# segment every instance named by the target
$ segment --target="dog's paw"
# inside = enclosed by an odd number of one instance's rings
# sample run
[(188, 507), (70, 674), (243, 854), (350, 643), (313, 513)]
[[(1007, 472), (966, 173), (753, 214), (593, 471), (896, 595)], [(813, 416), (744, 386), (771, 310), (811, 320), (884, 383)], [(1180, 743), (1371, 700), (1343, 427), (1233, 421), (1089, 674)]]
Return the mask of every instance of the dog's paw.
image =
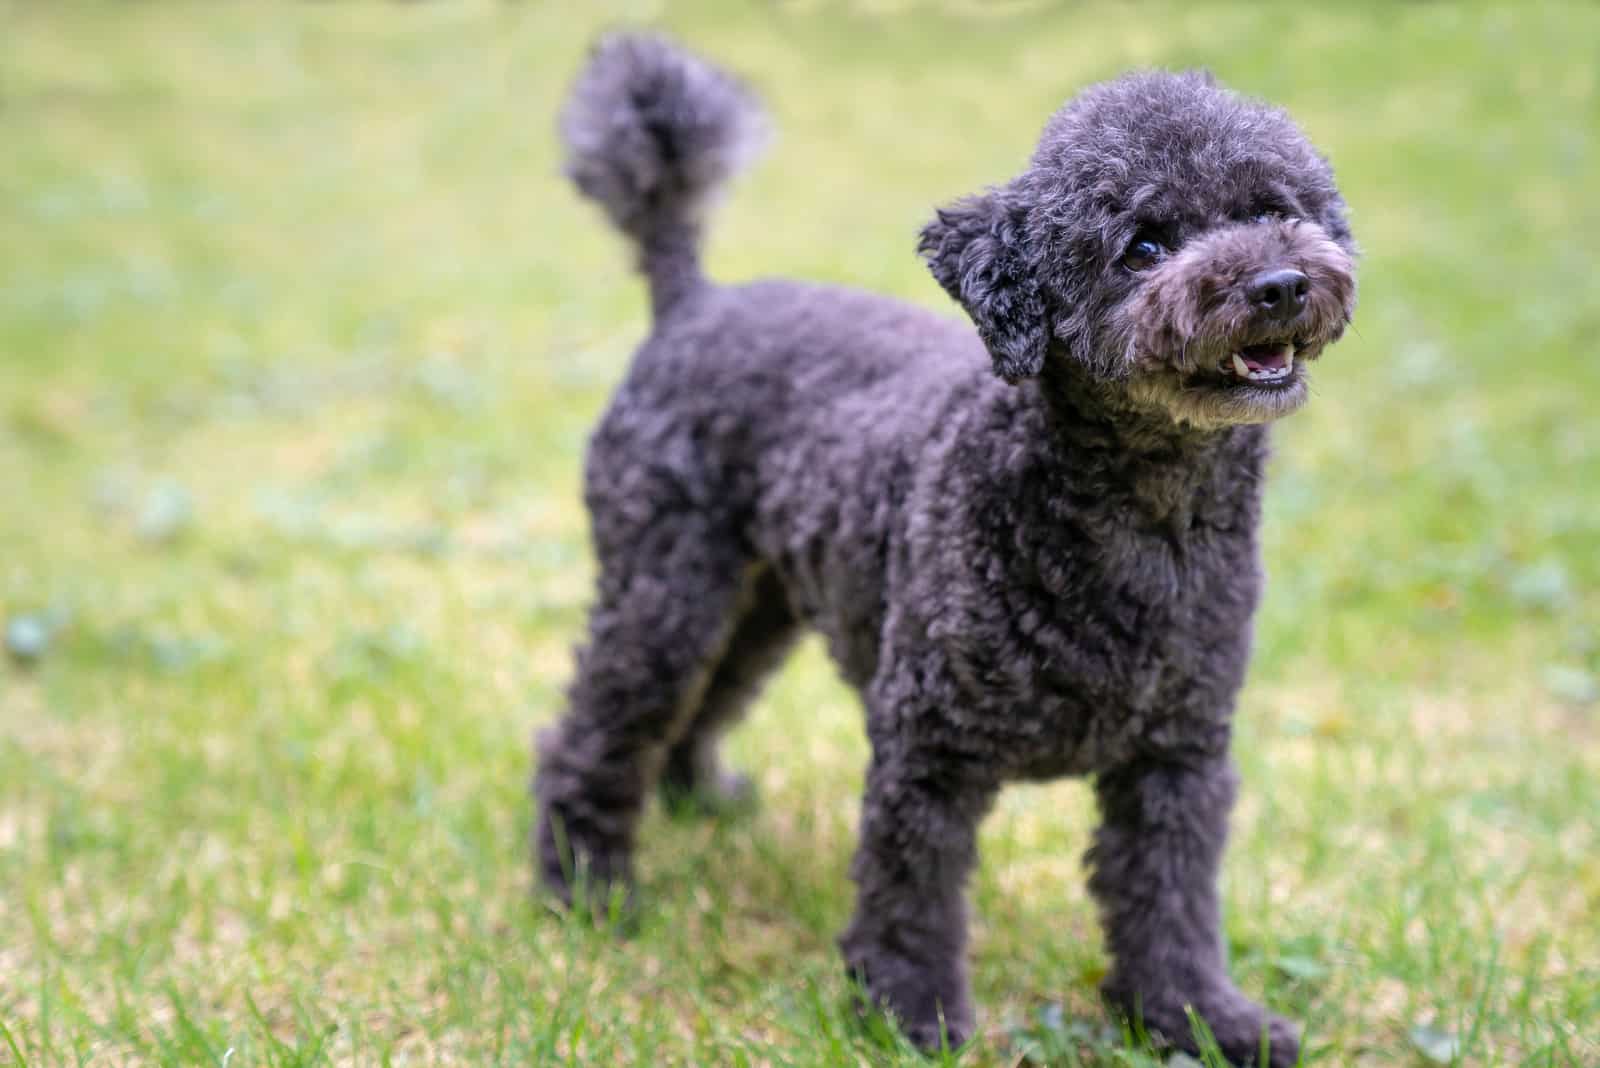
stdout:
[(636, 895), (631, 874), (630, 857), (624, 849), (602, 847), (587, 841), (574, 841), (565, 832), (563, 823), (542, 811), (532, 840), (535, 881), (547, 902), (576, 918), (585, 919), (598, 925), (628, 927), (636, 914)]
[(1299, 1028), (1285, 1018), (1270, 1013), (1240, 997), (1249, 1010), (1233, 1017), (1235, 1024), (1222, 1030), (1212, 1025), (1212, 1034), (1218, 1046), (1231, 1063), (1244, 1068), (1254, 1068), (1263, 1064), (1270, 1068), (1294, 1068), (1300, 1060)]
[(636, 888), (630, 880), (594, 878), (583, 868), (573, 875), (559, 874), (553, 875), (541, 867), (537, 875), (539, 901), (564, 918), (624, 936), (633, 933), (639, 921), (639, 908)]
[(1229, 1063), (1240, 1068), (1294, 1068), (1300, 1060), (1299, 1028), (1285, 1018), (1272, 1014), (1228, 985), (1191, 998), (1158, 995), (1151, 997), (1109, 985), (1102, 991), (1114, 1010), (1142, 1026), (1155, 1040), (1192, 1054), (1200, 1054), (1200, 1042), (1191, 1012), (1205, 1027)]
[(966, 979), (959, 964), (918, 962), (894, 953), (856, 948), (847, 952), (847, 965), (862, 997), (861, 1009), (881, 1012), (890, 1019), (913, 1046), (924, 1054), (935, 1054), (945, 1050), (956, 1050), (966, 1044), (976, 1032), (975, 1010), (966, 988)]
[(895, 1009), (888, 997), (857, 987), (857, 1012), (864, 1018), (876, 1014), (918, 1052), (927, 1056), (936, 1056), (946, 1051), (959, 1051), (975, 1034), (975, 1023), (970, 1019), (952, 1019), (941, 1010), (911, 1018)]

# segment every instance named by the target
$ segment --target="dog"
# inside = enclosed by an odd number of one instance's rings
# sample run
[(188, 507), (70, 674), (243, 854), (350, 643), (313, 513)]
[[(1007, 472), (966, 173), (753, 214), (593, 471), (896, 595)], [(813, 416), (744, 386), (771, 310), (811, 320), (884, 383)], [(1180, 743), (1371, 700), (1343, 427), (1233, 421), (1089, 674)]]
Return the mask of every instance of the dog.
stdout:
[(751, 791), (717, 759), (717, 742), (804, 628), (820, 631), (843, 677), (862, 695), (872, 752), (852, 873), (859, 894), (839, 947), (860, 988), (925, 1051), (973, 1037), (964, 885), (976, 861), (975, 830), (1005, 782), (1091, 776), (1102, 820), (1087, 858), (1111, 964), (1102, 988), (1108, 1003), (1172, 1045), (1195, 1052), (1191, 1007), (1234, 1062), (1296, 1063), (1297, 1029), (1244, 996), (1227, 976), (1217, 879), (1237, 779), (1229, 754), (1233, 702), (1245, 676), (1262, 577), (1257, 536), (1269, 424), (1306, 402), (1310, 367), (1350, 323), (1356, 296), (1353, 235), (1329, 165), (1284, 112), (1226, 90), (1205, 73), (1138, 72), (1082, 91), (1050, 119), (1027, 166), (1013, 180), (942, 208), (921, 232), (919, 253), (972, 325), (877, 295), (781, 280), (722, 287), (703, 276), (697, 250), (704, 215), (723, 182), (753, 155), (766, 127), (744, 83), (657, 36), (625, 33), (601, 41), (576, 81), (561, 117), (569, 177), (635, 245), (654, 321), (588, 445), (585, 487), (599, 581), (565, 716), (537, 742), (535, 869), (544, 886), (569, 903), (577, 887), (628, 887), (638, 818), (652, 786), (715, 806)]

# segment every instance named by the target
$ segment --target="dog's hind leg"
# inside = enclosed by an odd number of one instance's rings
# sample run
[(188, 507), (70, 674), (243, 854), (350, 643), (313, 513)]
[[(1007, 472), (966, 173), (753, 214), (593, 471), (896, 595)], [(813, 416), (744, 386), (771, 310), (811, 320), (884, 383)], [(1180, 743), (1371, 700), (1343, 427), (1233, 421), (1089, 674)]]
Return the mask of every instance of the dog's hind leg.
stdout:
[(590, 616), (588, 644), (580, 650), (567, 713), (555, 727), (540, 734), (534, 788), (538, 809), (533, 836), (537, 874), (561, 899), (571, 901), (573, 878), (581, 878), (598, 894), (629, 881), (635, 827), (649, 789), (660, 770), (669, 742), (681, 732), (683, 721), (697, 709), (750, 592), (751, 569), (742, 541), (705, 517), (657, 515), (634, 530), (596, 531), (601, 565), (598, 598)]
[(770, 570), (762, 572), (750, 586), (746, 603), (722, 657), (706, 687), (699, 707), (692, 715), (669, 750), (659, 783), (665, 801), (681, 810), (712, 812), (752, 800), (755, 788), (749, 777), (726, 770), (719, 758), (718, 745), (726, 731), (742, 716), (769, 675), (782, 663), (799, 632), (798, 621), (776, 576)]

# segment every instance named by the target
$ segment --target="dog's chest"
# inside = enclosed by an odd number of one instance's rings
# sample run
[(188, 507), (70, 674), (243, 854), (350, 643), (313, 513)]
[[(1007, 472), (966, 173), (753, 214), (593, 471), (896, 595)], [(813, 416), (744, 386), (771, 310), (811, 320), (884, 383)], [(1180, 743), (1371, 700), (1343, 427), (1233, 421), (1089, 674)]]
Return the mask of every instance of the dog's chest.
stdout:
[(1155, 518), (1110, 493), (1071, 509), (1041, 505), (1030, 515), (1014, 514), (1011, 538), (996, 538), (968, 573), (974, 579), (964, 596), (947, 599), (958, 608), (934, 622), (933, 636), (945, 643), (971, 702), (979, 708), (996, 757), (1022, 777), (1093, 772), (1138, 754), (1209, 747), (1223, 737), (1248, 660), (1251, 620), (1260, 585), (1254, 533), (1253, 486), (1219, 491), (1209, 484), (1196, 487), (1193, 501)]
[(1252, 615), (1260, 586), (1252, 537), (1193, 531), (1182, 541), (1148, 538), (1136, 544), (1137, 561), (1127, 560), (1098, 584), (1098, 592), (1075, 606), (1065, 599), (1054, 619), (1057, 647), (1075, 647), (1080, 655), (1041, 662), (1041, 706), (1053, 737), (1062, 743), (1057, 753), (1077, 770), (1088, 771), (1117, 763), (1139, 752), (1175, 751), (1210, 746), (1220, 731), (1223, 735), (1248, 664)]

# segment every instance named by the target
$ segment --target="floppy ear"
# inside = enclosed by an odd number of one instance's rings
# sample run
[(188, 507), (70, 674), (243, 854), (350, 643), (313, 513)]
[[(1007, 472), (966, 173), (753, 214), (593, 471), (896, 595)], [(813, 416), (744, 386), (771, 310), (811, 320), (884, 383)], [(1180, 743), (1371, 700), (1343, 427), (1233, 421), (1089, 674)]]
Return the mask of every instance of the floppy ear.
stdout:
[(963, 199), (937, 212), (937, 217), (922, 230), (918, 248), (939, 284), (968, 311), (993, 359), (995, 372), (1010, 382), (1039, 374), (1043, 366), (1050, 336), (1043, 303), (1028, 264), (1024, 246), (1023, 210), (1005, 204), (1001, 191)]

